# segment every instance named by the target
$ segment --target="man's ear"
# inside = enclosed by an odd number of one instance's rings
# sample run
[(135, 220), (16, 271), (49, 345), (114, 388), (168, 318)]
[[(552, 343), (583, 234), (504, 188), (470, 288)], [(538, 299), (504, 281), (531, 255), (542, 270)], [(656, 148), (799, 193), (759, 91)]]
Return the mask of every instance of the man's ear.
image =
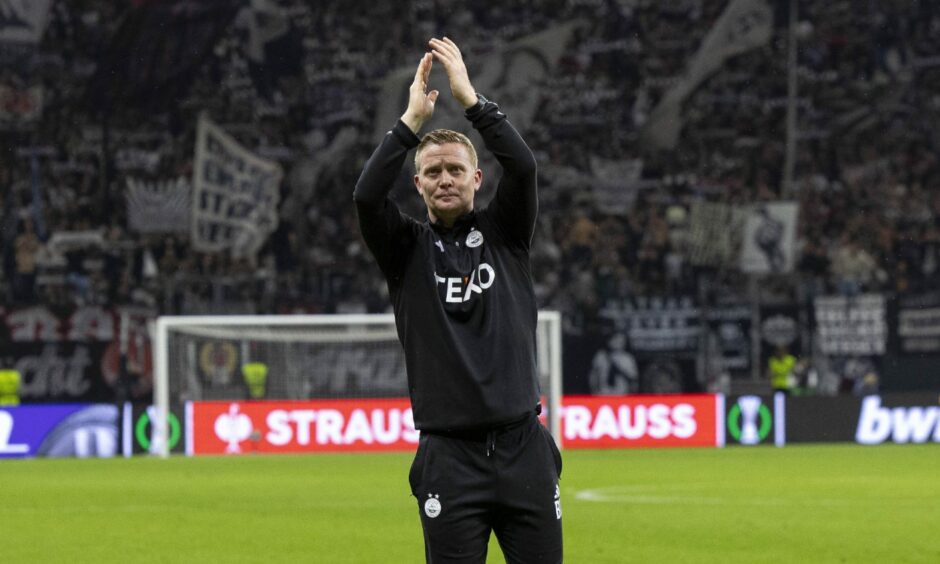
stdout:
[(483, 174), (482, 170), (478, 168), (474, 173), (474, 181), (475, 185), (473, 190), (478, 192), (482, 185)]
[(413, 176), (415, 186), (419, 194), (423, 195), (421, 185), (419, 180), (419, 176), (417, 174)]

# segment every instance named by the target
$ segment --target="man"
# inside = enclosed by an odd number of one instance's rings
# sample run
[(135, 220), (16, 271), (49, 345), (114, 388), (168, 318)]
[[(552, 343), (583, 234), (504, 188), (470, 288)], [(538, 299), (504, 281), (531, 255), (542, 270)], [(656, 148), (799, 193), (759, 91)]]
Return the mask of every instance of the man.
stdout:
[[(354, 191), (362, 234), (386, 279), (405, 356), (415, 424), (422, 434), (408, 479), (417, 501), (424, 534), (427, 562), (485, 562), (490, 533), (494, 531), (508, 563), (562, 562), (561, 510), (558, 484), (562, 460), (551, 436), (537, 420), (539, 394), (536, 364), (536, 304), (529, 266), (529, 251), (537, 217), (536, 163), (529, 148), (496, 105), (475, 93), (457, 44), (446, 38), (429, 40), (430, 52), (422, 57), (410, 89), (407, 109), (367, 162)], [(439, 93), (426, 87), (434, 60), (445, 68), (452, 94), (504, 170), (493, 201), (486, 209), (475, 210), (473, 200), (484, 179), (473, 144), (462, 134), (448, 130), (434, 130), (419, 140), (416, 134), (433, 113)], [(416, 148), (414, 183), (428, 210), (423, 223), (403, 214), (387, 196), (411, 148)]]
[(768, 376), (774, 393), (778, 392), (782, 392), (786, 394), (790, 394), (794, 378), (794, 370), (797, 365), (797, 360), (795, 356), (789, 353), (787, 347), (781, 345), (776, 347), (774, 354), (768, 360)]

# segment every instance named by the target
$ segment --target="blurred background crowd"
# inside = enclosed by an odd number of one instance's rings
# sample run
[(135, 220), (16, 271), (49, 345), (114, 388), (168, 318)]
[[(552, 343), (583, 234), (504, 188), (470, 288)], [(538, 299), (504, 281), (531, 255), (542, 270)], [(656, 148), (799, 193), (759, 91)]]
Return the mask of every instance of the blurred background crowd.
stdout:
[[(359, 236), (351, 194), (363, 163), (397, 114), (383, 113), (393, 69), (412, 71), (430, 36), (450, 35), (459, 43), (472, 73), (486, 73), (483, 62), (549, 29), (554, 46), (533, 48), (547, 63), (530, 73), (521, 92), (482, 91), (501, 105), (534, 150), (540, 166), (540, 218), (532, 258), (540, 307), (563, 311), (568, 335), (603, 333), (609, 304), (645, 298), (691, 297), (698, 303), (805, 303), (819, 295), (904, 295), (937, 287), (940, 271), (940, 180), (937, 126), (940, 116), (940, 5), (930, 0), (767, 1), (773, 17), (768, 40), (728, 58), (680, 99), (681, 129), (674, 143), (657, 143), (647, 134), (668, 94), (692, 74), (690, 64), (730, 3), (723, 0), (510, 0), (494, 3), (418, 0), (388, 3), (354, 0), (172, 1), (50, 0), (41, 39), (33, 45), (4, 44), (0, 53), (0, 221), (3, 258), (0, 297), (7, 310), (40, 303), (55, 311), (90, 305), (140, 305), (161, 314), (322, 313), (384, 312), (389, 310), (384, 283)], [(204, 112), (246, 148), (283, 166), (278, 225), (254, 257), (195, 250), (186, 229), (165, 229), (130, 221), (129, 183), (170, 183), (193, 175), (197, 117)], [(797, 204), (791, 267), (743, 273), (736, 255), (716, 245), (742, 229), (740, 224), (705, 225), (701, 218), (775, 201)], [(421, 214), (420, 199), (404, 185), (393, 194), (413, 213)], [(20, 2), (2, 0), (0, 19), (15, 20)], [(215, 14), (214, 23), (191, 23), (200, 10)], [(797, 40), (795, 69), (787, 63), (792, 38)], [(789, 24), (791, 7), (797, 7), (796, 29)], [(788, 164), (787, 141), (795, 144)], [(796, 110), (788, 131), (788, 109)]]

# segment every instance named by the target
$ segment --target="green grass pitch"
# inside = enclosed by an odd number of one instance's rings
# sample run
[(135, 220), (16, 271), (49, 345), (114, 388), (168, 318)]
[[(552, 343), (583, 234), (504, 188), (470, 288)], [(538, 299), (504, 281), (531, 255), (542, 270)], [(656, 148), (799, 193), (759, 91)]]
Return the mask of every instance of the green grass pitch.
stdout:
[[(410, 454), (355, 455), (262, 456), (153, 459), (147, 458), (94, 460), (46, 459), (0, 461), (0, 561), (7, 563), (150, 562), (222, 562), (423, 563), (422, 542), (416, 504), (406, 488)], [(645, 562), (787, 562), (940, 562), (940, 445), (864, 447), (828, 445), (715, 449), (566, 451), (562, 495), (567, 562), (578, 564)], [(496, 542), (492, 541), (489, 562), (504, 562)]]

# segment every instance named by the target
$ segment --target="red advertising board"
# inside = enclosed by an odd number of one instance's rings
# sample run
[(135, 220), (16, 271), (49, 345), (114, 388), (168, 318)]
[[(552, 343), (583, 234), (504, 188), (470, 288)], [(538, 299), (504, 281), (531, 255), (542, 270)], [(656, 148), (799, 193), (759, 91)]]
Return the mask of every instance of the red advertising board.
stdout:
[[(415, 430), (411, 407), (407, 398), (290, 401), (202, 401), (189, 404), (187, 416), (188, 429), (187, 454), (294, 453), (310, 452), (407, 451), (416, 448), (419, 433)], [(565, 448), (597, 448), (717, 446), (719, 421), (716, 395), (633, 395), (629, 396), (565, 396), (562, 409), (562, 442)]]
[(297, 453), (331, 451), (392, 451), (413, 450), (417, 445), (418, 433), (414, 428), (412, 411), (407, 398), (397, 399), (361, 399), (298, 401), (200, 401), (191, 403), (188, 414), (190, 435), (187, 446), (187, 454)]
[(693, 446), (712, 447), (718, 446), (718, 429), (719, 421), (716, 395), (710, 394), (692, 395), (573, 396), (565, 396), (562, 409), (562, 444), (566, 448), (685, 447)]

